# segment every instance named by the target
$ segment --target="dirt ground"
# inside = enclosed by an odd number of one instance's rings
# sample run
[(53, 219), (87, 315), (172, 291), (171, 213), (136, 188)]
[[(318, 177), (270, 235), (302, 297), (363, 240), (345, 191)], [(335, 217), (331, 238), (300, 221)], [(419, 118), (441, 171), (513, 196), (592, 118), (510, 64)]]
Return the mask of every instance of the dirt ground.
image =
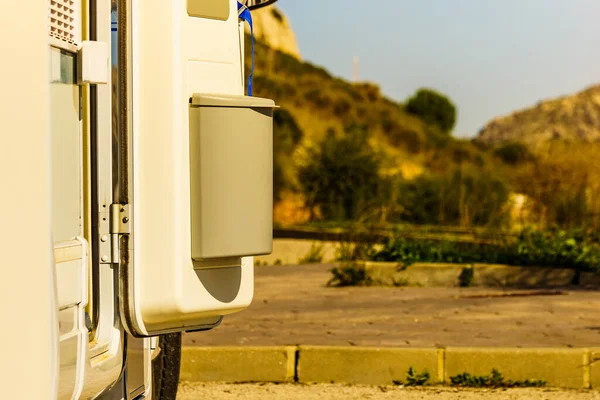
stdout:
[(553, 291), (526, 291), (477, 288), (468, 289), (454, 288), (328, 288), (324, 286), (330, 277), (330, 265), (308, 265), (302, 266), (262, 267), (256, 269), (255, 297), (252, 306), (244, 312), (226, 317), (218, 329), (208, 332), (184, 334), (184, 345), (212, 346), (231, 345), (322, 345), (420, 347), (445, 346), (565, 347), (594, 347), (600, 345), (600, 292), (577, 290)]
[(259, 400), (266, 399), (307, 400), (344, 400), (359, 399), (380, 400), (391, 399), (414, 400), (476, 400), (480, 399), (501, 400), (523, 399), (542, 400), (565, 400), (572, 399), (585, 400), (600, 399), (600, 392), (594, 391), (576, 391), (545, 389), (478, 390), (472, 390), (445, 388), (414, 389), (395, 387), (375, 387), (336, 385), (281, 385), (267, 384), (263, 385), (255, 384), (251, 385), (199, 384), (181, 383), (177, 399), (182, 400), (211, 399), (218, 400)]

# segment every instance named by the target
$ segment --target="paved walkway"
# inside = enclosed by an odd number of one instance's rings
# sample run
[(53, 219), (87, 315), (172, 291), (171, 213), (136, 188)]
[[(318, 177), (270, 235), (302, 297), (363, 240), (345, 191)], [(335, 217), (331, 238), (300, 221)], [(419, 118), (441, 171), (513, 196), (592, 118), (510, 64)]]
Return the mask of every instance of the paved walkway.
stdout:
[(256, 285), (254, 302), (248, 310), (226, 318), (220, 327), (212, 331), (184, 335), (184, 345), (210, 346), (217, 345), (322, 345), (420, 347), (446, 346), (567, 347), (600, 347), (600, 292), (586, 291), (504, 291), (496, 289), (424, 288), (328, 288), (324, 286), (330, 277), (330, 264), (301, 266), (261, 267), (256, 269)]

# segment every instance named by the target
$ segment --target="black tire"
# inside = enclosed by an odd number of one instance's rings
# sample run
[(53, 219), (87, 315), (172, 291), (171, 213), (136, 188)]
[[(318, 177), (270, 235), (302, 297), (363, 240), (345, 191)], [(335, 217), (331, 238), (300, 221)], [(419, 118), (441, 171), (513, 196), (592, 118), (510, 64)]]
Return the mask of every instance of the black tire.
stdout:
[(152, 369), (153, 379), (152, 384), (153, 400), (176, 400), (180, 372), (181, 350), (181, 333), (175, 333), (164, 335), (159, 337), (160, 354), (152, 361)]

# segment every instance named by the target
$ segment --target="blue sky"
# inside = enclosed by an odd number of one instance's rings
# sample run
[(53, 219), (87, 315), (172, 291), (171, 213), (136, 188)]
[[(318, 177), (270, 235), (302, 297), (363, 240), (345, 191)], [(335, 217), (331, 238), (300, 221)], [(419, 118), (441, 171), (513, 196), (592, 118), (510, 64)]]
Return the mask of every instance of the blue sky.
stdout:
[(335, 75), (351, 79), (353, 55), (361, 59), (361, 79), (379, 83), (385, 94), (399, 101), (406, 100), (418, 87), (431, 87), (448, 95), (456, 103), (459, 113), (455, 136), (473, 136), (490, 119), (536, 103), (542, 99), (573, 93), (600, 81), (600, 0), (314, 0), (279, 0), (278, 5), (289, 17), (296, 33), (303, 58), (325, 67)]

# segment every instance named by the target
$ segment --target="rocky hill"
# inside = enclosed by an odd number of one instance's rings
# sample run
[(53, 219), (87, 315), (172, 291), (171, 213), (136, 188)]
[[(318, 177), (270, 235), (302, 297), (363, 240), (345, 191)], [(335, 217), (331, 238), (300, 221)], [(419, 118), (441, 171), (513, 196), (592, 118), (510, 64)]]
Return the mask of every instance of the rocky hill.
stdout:
[(521, 142), (534, 147), (552, 141), (582, 142), (586, 143), (600, 141), (600, 84), (573, 95), (540, 102), (534, 107), (514, 113), (510, 115), (494, 119), (481, 130), (476, 140), (487, 145), (494, 145), (510, 142)]
[(274, 49), (293, 56), (298, 59), (301, 59), (301, 54), (298, 47), (295, 34), (287, 17), (278, 7), (265, 7), (252, 12), (254, 28), (256, 38)]

